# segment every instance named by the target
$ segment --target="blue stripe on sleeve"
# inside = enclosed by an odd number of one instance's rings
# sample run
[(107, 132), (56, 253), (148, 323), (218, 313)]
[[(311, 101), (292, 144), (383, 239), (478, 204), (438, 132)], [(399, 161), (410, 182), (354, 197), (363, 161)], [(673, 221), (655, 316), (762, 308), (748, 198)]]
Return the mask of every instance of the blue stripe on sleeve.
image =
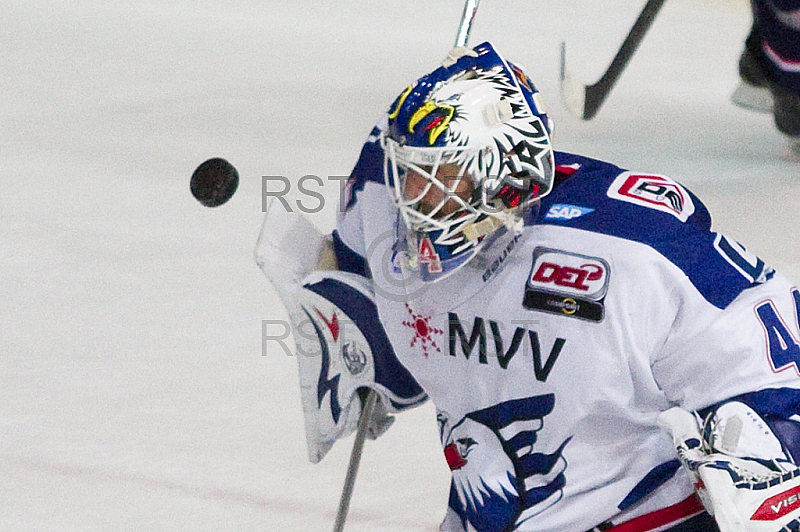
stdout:
[(333, 240), (333, 246), (339, 268), (339, 270), (359, 275), (363, 277), (371, 278), (371, 274), (366, 259), (354, 251), (345, 244), (339, 235), (338, 231), (334, 230), (332, 234)]

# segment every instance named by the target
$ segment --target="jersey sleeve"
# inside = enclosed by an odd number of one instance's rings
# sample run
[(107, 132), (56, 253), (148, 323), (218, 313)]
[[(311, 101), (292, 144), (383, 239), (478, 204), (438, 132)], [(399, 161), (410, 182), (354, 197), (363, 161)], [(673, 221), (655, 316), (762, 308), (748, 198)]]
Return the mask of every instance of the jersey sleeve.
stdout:
[(385, 115), (373, 129), (361, 150), (359, 158), (346, 183), (343, 193), (343, 207), (337, 217), (337, 227), (333, 234), (333, 243), (340, 269), (368, 277), (370, 277), (366, 256), (366, 246), (364, 232), (364, 216), (369, 214), (365, 211), (364, 203), (361, 199), (366, 183), (371, 182), (383, 183), (383, 176), (384, 154), (379, 141), (380, 133), (385, 126), (387, 119)]
[[(698, 257), (709, 256), (706, 263), (720, 255), (727, 259), (725, 266), (717, 265), (716, 274), (721, 290), (728, 297), (708, 300), (695, 284), (680, 282), (674, 297), (678, 311), (663, 345), (651, 361), (654, 375), (670, 401), (690, 410), (699, 410), (738, 396), (771, 389), (771, 401), (786, 399), (794, 404), (800, 384), (800, 322), (800, 291), (784, 277), (767, 266), (761, 267), (756, 278), (751, 277), (756, 270), (739, 266), (764, 264), (759, 259), (737, 244), (727, 248), (719, 246), (719, 241), (732, 242), (717, 234), (715, 246), (710, 246)], [(738, 285), (734, 275), (744, 278), (746, 282)], [(798, 413), (787, 411), (787, 415)]]

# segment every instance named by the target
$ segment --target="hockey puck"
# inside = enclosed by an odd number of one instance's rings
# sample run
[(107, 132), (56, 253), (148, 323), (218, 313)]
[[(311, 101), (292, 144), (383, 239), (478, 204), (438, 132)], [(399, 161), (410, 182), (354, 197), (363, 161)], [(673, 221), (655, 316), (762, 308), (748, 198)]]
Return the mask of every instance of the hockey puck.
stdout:
[(190, 189), (193, 196), (203, 205), (207, 207), (217, 207), (227, 202), (236, 191), (239, 183), (239, 176), (235, 167), (225, 159), (219, 158), (212, 158), (199, 165), (192, 175), (190, 182)]

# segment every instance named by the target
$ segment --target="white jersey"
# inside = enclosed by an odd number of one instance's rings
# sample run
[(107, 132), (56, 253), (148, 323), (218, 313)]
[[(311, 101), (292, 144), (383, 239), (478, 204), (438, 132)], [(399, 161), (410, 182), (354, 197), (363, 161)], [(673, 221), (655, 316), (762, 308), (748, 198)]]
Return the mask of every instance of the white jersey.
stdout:
[(340, 264), (372, 277), (379, 317), (398, 357), (435, 404), (443, 449), (453, 476), (450, 506), (464, 526), (474, 530), (584, 531), (611, 519), (616, 523), (683, 501), (693, 490), (679, 465), (670, 438), (657, 428), (656, 415), (674, 405), (697, 411), (732, 397), (766, 389), (754, 402), (794, 393), (798, 388), (800, 294), (796, 287), (731, 238), (711, 231), (709, 213), (696, 197), (667, 177), (632, 173), (592, 159), (557, 152), (557, 185), (520, 234), (504, 233), (462, 269), (437, 283), (425, 284), (398, 265), (394, 248), (398, 216), (382, 178), (383, 156), (376, 142), (367, 142), (351, 179), (348, 206), (338, 224)]

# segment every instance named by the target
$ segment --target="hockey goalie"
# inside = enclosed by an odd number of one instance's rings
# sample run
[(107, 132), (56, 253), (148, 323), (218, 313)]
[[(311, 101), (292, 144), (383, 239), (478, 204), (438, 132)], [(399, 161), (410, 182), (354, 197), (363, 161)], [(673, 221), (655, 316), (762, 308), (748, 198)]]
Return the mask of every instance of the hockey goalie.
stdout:
[(380, 396), (379, 407), (369, 419), (372, 438), (388, 430), (394, 415), (429, 399), (434, 404), (443, 453), (453, 479), (441, 530), (448, 532), (588, 532), (800, 531), (800, 368), (800, 290), (738, 241), (714, 229), (704, 203), (681, 184), (663, 175), (629, 170), (591, 158), (552, 150), (552, 125), (532, 80), (486, 42), (474, 49), (455, 49), (443, 64), (400, 91), (366, 141), (345, 190), (336, 230), (324, 236), (305, 218), (271, 204), (256, 250), (256, 260), (280, 295), (293, 321), (309, 458), (317, 463), (336, 441), (354, 430), (367, 389)]

